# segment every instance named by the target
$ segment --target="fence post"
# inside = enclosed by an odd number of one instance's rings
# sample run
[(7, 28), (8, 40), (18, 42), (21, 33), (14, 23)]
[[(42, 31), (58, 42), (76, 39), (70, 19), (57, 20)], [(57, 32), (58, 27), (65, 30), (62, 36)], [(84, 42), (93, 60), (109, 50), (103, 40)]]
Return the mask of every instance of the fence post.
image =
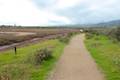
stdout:
[(15, 55), (17, 54), (17, 47), (16, 46), (14, 47)]

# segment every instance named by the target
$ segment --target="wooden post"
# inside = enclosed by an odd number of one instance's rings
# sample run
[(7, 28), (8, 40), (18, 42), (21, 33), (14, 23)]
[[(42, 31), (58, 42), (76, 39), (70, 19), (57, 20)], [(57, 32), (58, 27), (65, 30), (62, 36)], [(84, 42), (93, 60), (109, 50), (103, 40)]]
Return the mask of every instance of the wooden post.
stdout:
[(15, 55), (17, 54), (17, 47), (16, 46), (14, 47)]

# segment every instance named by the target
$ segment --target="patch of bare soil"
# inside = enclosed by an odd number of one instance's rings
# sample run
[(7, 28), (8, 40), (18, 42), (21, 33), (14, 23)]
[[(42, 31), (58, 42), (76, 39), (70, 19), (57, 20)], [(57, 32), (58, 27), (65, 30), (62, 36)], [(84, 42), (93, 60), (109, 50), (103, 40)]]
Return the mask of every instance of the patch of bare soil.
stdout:
[(17, 36), (21, 36), (32, 35), (37, 34), (33, 32), (0, 32), (0, 34), (9, 34)]
[(15, 46), (20, 47), (26, 46), (38, 43), (39, 42), (46, 41), (44, 40), (54, 39), (59, 36), (63, 36), (63, 34), (56, 34), (54, 35), (48, 35), (41, 38), (33, 38), (33, 39), (21, 42), (8, 45), (0, 46), (0, 52), (3, 51), (10, 49), (14, 49)]

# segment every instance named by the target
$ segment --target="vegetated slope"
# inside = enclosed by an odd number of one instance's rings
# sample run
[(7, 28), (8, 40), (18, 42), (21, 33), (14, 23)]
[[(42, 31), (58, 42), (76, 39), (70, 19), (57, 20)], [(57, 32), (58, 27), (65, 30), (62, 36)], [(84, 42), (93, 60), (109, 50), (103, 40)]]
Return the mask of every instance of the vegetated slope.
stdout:
[(91, 54), (96, 61), (96, 62), (100, 67), (105, 75), (106, 79), (107, 80), (120, 80), (120, 46), (119, 42), (117, 42), (107, 37), (109, 36), (102, 35), (98, 34), (100, 35), (91, 34), (91, 35), (88, 39), (88, 36), (86, 36), (87, 38), (85, 42), (88, 49), (91, 53)]
[(79, 34), (81, 35), (78, 35), (74, 37), (73, 37), (68, 46), (65, 47), (64, 52), (56, 66), (54, 72), (53, 70), (53, 74), (51, 74), (49, 79), (47, 80), (104, 80), (103, 75), (98, 69), (94, 61), (91, 57), (89, 53), (86, 49), (84, 45), (84, 34)]
[(111, 20), (113, 21), (108, 21), (95, 24), (91, 24), (85, 25), (82, 26), (91, 27), (110, 27), (108, 28), (113, 27), (118, 27), (119, 26), (120, 28), (120, 20)]
[(95, 24), (102, 27), (111, 27), (116, 26), (120, 26), (120, 20), (112, 20), (114, 21), (110, 21), (101, 23)]
[[(54, 64), (61, 54), (64, 48), (64, 44), (59, 41), (60, 40), (54, 39), (56, 40), (48, 40), (44, 42), (41, 43), (41, 42), (37, 44), (33, 44), (25, 47), (19, 48), (17, 48), (17, 52), (16, 56), (13, 50), (11, 50), (3, 52), (1, 52), (0, 57), (0, 80), (4, 78), (6, 80), (8, 80), (8, 78), (11, 80), (44, 80), (49, 72), (52, 68)], [(42, 61), (44, 62), (42, 64), (38, 64), (36, 65), (34, 61), (37, 61), (33, 59), (36, 59), (35, 56), (34, 56), (39, 49), (46, 48), (46, 47), (52, 49), (52, 56), (54, 57), (46, 61)]]

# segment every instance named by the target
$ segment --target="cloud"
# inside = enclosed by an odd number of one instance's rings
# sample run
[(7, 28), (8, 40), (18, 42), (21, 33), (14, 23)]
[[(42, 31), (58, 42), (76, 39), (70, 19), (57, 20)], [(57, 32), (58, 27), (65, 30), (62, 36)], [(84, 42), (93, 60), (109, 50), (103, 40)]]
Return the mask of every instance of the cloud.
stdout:
[(51, 0), (47, 1), (43, 0), (0, 0), (0, 24), (8, 24), (33, 25), (41, 25), (66, 24), (73, 24), (90, 23), (94, 23), (98, 22), (107, 21), (115, 19), (120, 19), (120, 15), (119, 17), (120, 11), (120, 5), (119, 7), (120, 0)]
[(45, 25), (49, 24), (50, 21), (56, 21), (61, 22), (65, 24), (71, 23), (70, 22), (70, 20), (63, 16), (58, 15), (54, 13), (45, 11), (45, 10), (38, 8), (32, 1), (28, 0), (0, 0), (0, 20), (1, 24), (10, 24), (25, 25)]
[(83, 23), (81, 24), (92, 23), (96, 23), (106, 21), (118, 19), (120, 19), (120, 15), (119, 17), (120, 11), (119, 12), (120, 8), (120, 4), (119, 6), (120, 1), (118, 0), (79, 0), (81, 1), (75, 4), (77, 5), (73, 5), (69, 7), (66, 8), (68, 9), (62, 8), (62, 10), (58, 10), (58, 13), (71, 19), (73, 20), (71, 21), (75, 24), (79, 24)]
[(56, 1), (55, 5), (56, 3), (55, 7), (58, 9), (64, 9), (76, 6), (76, 5), (81, 4), (79, 3), (83, 1), (81, 0), (56, 0)]

